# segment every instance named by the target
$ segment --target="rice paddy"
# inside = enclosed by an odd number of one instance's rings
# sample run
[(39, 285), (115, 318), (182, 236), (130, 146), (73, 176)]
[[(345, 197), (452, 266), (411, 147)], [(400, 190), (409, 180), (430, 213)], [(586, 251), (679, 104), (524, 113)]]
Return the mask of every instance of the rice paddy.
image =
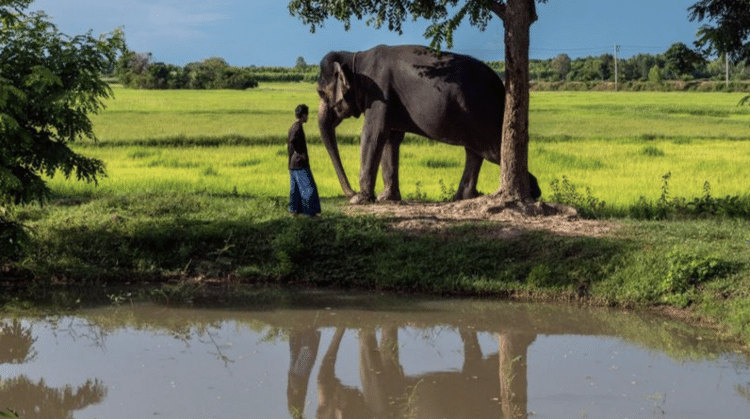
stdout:
[[(109, 175), (96, 186), (54, 178), (50, 183), (60, 195), (102, 195), (166, 190), (249, 196), (283, 196), (287, 195), (286, 132), (293, 119), (293, 108), (300, 103), (306, 103), (314, 110), (306, 127), (313, 172), (323, 198), (343, 195), (327, 154), (320, 142), (315, 112), (317, 97), (313, 83), (277, 83), (246, 91), (154, 91), (114, 88), (116, 97), (107, 103), (107, 109), (93, 118), (99, 142), (95, 145), (83, 142), (74, 146), (81, 152), (106, 161)], [(747, 176), (750, 158), (750, 107), (736, 106), (742, 93), (654, 92), (531, 92), (529, 169), (537, 176), (544, 193), (549, 194), (549, 183), (565, 175), (574, 186), (586, 189), (613, 209), (623, 209), (643, 197), (650, 201), (659, 198), (662, 176), (671, 172), (670, 186), (673, 196), (699, 197), (707, 181), (714, 196), (749, 194)], [(401, 195), (436, 200), (445, 199), (445, 189), (455, 188), (463, 169), (463, 149), (408, 135), (401, 149)], [(356, 190), (359, 166), (358, 138), (363, 118), (346, 120), (337, 130), (342, 158), (350, 181)], [(480, 175), (479, 190), (487, 194), (498, 189), (500, 167), (485, 162)]]

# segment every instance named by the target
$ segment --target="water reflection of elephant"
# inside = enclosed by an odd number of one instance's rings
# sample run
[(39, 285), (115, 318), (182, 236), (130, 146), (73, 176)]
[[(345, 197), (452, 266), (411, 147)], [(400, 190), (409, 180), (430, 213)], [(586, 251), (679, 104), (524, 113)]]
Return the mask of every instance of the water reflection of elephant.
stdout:
[[(11, 378), (0, 376), (0, 412), (7, 408), (12, 408), (22, 419), (49, 418), (64, 419), (73, 417), (72, 412), (83, 409), (91, 405), (100, 403), (106, 396), (106, 387), (98, 380), (89, 380), (77, 388), (67, 385), (60, 389), (48, 387), (42, 378), (39, 382), (35, 382), (22, 375)], [(35, 358), (36, 354), (32, 346), (37, 341), (33, 336), (31, 326), (25, 326), (17, 320), (7, 322), (0, 322), (0, 363), (20, 364), (29, 362)]]
[[(381, 329), (379, 342), (374, 329), (359, 331), (359, 365), (361, 390), (342, 384), (335, 374), (335, 365), (340, 344), (345, 332), (344, 328), (338, 328), (322, 360), (317, 378), (318, 392), (318, 405), (316, 417), (320, 419), (375, 418), (431, 418), (526, 417), (527, 407), (527, 395), (526, 356), (528, 346), (535, 340), (535, 334), (500, 334), (498, 338), (498, 353), (485, 357), (482, 353), (475, 330), (459, 329), (464, 348), (464, 361), (461, 370), (432, 372), (411, 376), (405, 375), (399, 357), (398, 329), (394, 326)], [(294, 400), (295, 408), (290, 398), (290, 411), (295, 418), (303, 416), (304, 397)], [(293, 357), (290, 369), (290, 381), (294, 362)]]

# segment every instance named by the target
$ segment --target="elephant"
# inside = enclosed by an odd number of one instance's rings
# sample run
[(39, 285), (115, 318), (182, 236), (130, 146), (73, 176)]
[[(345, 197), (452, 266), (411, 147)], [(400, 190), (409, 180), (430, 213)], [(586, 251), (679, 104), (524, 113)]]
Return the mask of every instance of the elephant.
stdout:
[[(453, 145), (463, 146), (466, 153), (466, 164), (453, 200), (474, 198), (480, 195), (476, 187), (483, 159), (500, 165), (502, 129), (505, 100), (505, 88), (499, 76), (487, 65), (469, 56), (447, 52), (437, 53), (427, 47), (412, 45), (390, 46), (380, 45), (368, 50), (359, 52), (330, 52), (321, 61), (317, 91), (320, 97), (318, 116), (321, 138), (330, 156), (343, 191), (353, 204), (375, 201), (374, 188), (380, 162), (385, 189), (378, 195), (377, 200), (400, 201), (399, 176), (399, 149), (406, 133), (411, 133)], [(364, 120), (360, 145), (360, 192), (354, 193), (342, 165), (336, 140), (336, 128), (345, 118), (358, 117), (363, 114)], [(537, 198), (542, 195), (535, 177), (529, 173), (532, 197)]]
[[(344, 327), (338, 327), (321, 362), (317, 377), (318, 397), (317, 419), (352, 418), (392, 418), (403, 417), (426, 418), (486, 418), (493, 417), (514, 418), (527, 417), (528, 403), (527, 355), (529, 346), (536, 338), (536, 334), (501, 333), (498, 337), (498, 354), (484, 356), (479, 343), (477, 331), (464, 326), (457, 329), (463, 344), (463, 366), (460, 370), (432, 371), (411, 375), (406, 374), (401, 363), (398, 327), (394, 325), (383, 325), (380, 329), (381, 337), (378, 342), (375, 329), (366, 328), (358, 330), (360, 388), (345, 385), (336, 375), (335, 369), (339, 350), (345, 331)], [(293, 418), (302, 417), (302, 409), (294, 410)], [(304, 406), (304, 398), (298, 405)]]

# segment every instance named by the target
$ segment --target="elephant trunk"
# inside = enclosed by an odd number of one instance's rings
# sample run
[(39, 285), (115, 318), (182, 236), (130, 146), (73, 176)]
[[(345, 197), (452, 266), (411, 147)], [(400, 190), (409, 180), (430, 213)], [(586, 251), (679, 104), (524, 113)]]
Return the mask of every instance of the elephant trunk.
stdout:
[(337, 145), (335, 129), (339, 122), (335, 115), (335, 112), (328, 108), (324, 100), (321, 99), (318, 112), (318, 122), (321, 135), (321, 139), (325, 146), (331, 158), (335, 170), (344, 193), (348, 197), (353, 197), (356, 193), (352, 190), (342, 164)]

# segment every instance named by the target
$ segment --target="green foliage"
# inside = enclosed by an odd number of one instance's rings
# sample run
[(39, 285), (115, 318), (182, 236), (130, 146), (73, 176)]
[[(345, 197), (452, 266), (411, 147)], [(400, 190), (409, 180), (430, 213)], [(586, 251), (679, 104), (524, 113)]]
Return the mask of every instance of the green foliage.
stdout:
[(659, 290), (663, 297), (663, 301), (680, 307), (685, 307), (691, 303), (691, 290), (713, 279), (722, 277), (734, 271), (733, 265), (714, 256), (702, 256), (678, 250), (674, 250), (667, 255), (667, 268), (666, 275), (661, 282)]
[(456, 191), (456, 187), (449, 187), (445, 185), (443, 179), (439, 179), (439, 184), (441, 193), (440, 194), (440, 201), (445, 202), (452, 201), (455, 195)]
[(552, 190), (551, 201), (575, 207), (584, 217), (594, 218), (602, 214), (606, 203), (593, 196), (590, 188), (586, 187), (586, 196), (581, 195), (573, 184), (569, 182), (567, 176), (563, 174), (561, 183), (558, 179), (554, 179), (550, 184), (550, 189)]
[(630, 207), (629, 212), (631, 217), (639, 219), (653, 219), (658, 220), (682, 217), (696, 218), (717, 216), (722, 217), (735, 217), (750, 218), (750, 196), (741, 197), (737, 195), (728, 195), (723, 198), (714, 197), (711, 193), (711, 187), (709, 182), (705, 181), (703, 185), (703, 195), (689, 200), (683, 197), (671, 197), (669, 182), (672, 175), (668, 172), (662, 176), (661, 195), (655, 203), (649, 202), (643, 197)]
[(127, 87), (145, 89), (231, 89), (242, 90), (258, 87), (258, 80), (250, 69), (229, 66), (225, 60), (216, 57), (189, 64), (183, 67), (151, 61), (151, 54), (142, 54), (131, 51), (127, 51), (118, 59), (116, 71), (120, 83)]
[(20, 417), (16, 411), (10, 408), (5, 409), (7, 410), (1, 411), (0, 412), (0, 418), (7, 418), (16, 419), (20, 418)]
[(571, 69), (571, 65), (572, 61), (570, 57), (566, 54), (560, 54), (551, 61), (551, 66), (555, 71), (561, 80), (565, 80), (567, 76)]
[(658, 66), (654, 65), (655, 66), (652, 66), (648, 73), (648, 81), (653, 83), (657, 83), (657, 84), (661, 83), (663, 79), (661, 70)]
[(700, 27), (697, 34), (698, 39), (696, 43), (698, 47), (703, 48), (705, 54), (718, 54), (729, 53), (734, 61), (750, 59), (750, 9), (746, 1), (706, 0), (700, 0), (688, 8), (690, 21), (710, 21), (713, 25), (705, 24)]
[(73, 176), (77, 179), (96, 182), (104, 173), (104, 162), (74, 153), (67, 144), (82, 138), (95, 138), (90, 115), (95, 114), (104, 107), (103, 99), (110, 97), (111, 89), (101, 78), (114, 62), (117, 53), (124, 48), (123, 33), (119, 30), (96, 39), (90, 34), (69, 37), (59, 32), (43, 13), (24, 14), (19, 11), (28, 5), (28, 1), (4, 0), (0, 8), (3, 21), (0, 31), (0, 105), (0, 204), (21, 203), (44, 199), (50, 192), (42, 176), (52, 177), (59, 172), (66, 178)]
[(0, 215), (0, 266), (4, 263), (19, 258), (28, 246), (30, 238), (26, 230), (22, 224), (18, 222), (9, 220)]
[[(467, 16), (470, 24), (484, 30), (492, 17), (503, 13), (496, 2), (478, 1), (470, 1), (457, 9), (458, 0), (435, 0), (426, 2), (419, 0), (394, 0), (380, 1), (372, 0), (348, 2), (329, 0), (291, 0), (288, 7), (291, 14), (301, 19), (302, 23), (309, 26), (313, 33), (318, 26), (323, 25), (328, 18), (332, 17), (342, 22), (347, 30), (351, 27), (351, 17), (361, 19), (365, 16), (369, 16), (367, 24), (379, 29), (385, 25), (391, 31), (402, 34), (402, 24), (408, 19), (423, 18), (431, 22), (423, 36), (431, 41), (430, 46), (438, 50), (444, 42), (451, 49), (453, 42), (453, 33)], [(547, 0), (536, 0), (542, 4)]]
[(674, 80), (678, 78), (682, 75), (699, 76), (699, 68), (707, 63), (705, 58), (700, 54), (687, 47), (684, 43), (674, 43), (664, 54), (665, 64), (665, 68)]
[(422, 190), (422, 186), (421, 181), (417, 181), (415, 184), (415, 191), (413, 194), (409, 194), (407, 197), (408, 199), (418, 201), (422, 201), (426, 200), (427, 196), (426, 195)]

